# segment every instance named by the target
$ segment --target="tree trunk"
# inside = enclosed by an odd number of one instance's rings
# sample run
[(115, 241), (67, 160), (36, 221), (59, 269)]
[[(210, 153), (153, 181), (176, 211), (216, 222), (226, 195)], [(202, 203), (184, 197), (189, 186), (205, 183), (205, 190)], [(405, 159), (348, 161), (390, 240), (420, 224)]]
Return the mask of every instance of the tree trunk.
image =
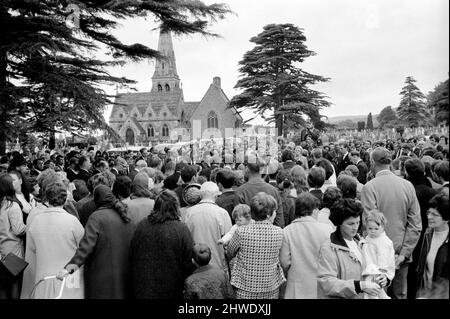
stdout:
[(51, 150), (55, 149), (56, 143), (56, 136), (54, 131), (52, 131), (50, 132), (49, 145), (49, 149)]
[[(9, 97), (6, 91), (7, 84), (6, 71), (7, 65), (6, 56), (6, 52), (0, 51), (0, 123), (6, 123), (7, 117), (7, 113)], [(0, 129), (0, 155), (5, 154), (6, 152), (7, 133), (5, 127)]]
[(276, 121), (277, 135), (278, 137), (283, 136), (283, 116), (282, 114), (278, 114), (277, 116), (276, 114)]

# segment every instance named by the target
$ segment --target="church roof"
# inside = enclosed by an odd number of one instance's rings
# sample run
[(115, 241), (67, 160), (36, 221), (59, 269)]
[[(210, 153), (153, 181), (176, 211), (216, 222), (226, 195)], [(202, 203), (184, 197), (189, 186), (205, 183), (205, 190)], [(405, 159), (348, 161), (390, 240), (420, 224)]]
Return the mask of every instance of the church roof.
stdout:
[(200, 102), (185, 102), (184, 105), (183, 109), (184, 111), (184, 116), (185, 120), (190, 120), (191, 117), (194, 112), (200, 104)]
[(182, 99), (182, 90), (175, 90), (170, 92), (146, 92), (132, 93), (118, 94), (115, 99), (115, 103), (110, 117), (116, 117), (117, 113), (122, 109), (125, 113), (125, 117), (129, 115), (132, 109), (136, 106), (141, 114), (139, 115), (144, 116), (147, 109), (150, 105), (158, 117), (162, 108), (166, 106), (173, 116), (179, 116), (178, 112), (178, 108)]
[(141, 134), (146, 134), (145, 130), (144, 129), (141, 125), (137, 120), (136, 118), (132, 117), (131, 120), (136, 126), (139, 130)]

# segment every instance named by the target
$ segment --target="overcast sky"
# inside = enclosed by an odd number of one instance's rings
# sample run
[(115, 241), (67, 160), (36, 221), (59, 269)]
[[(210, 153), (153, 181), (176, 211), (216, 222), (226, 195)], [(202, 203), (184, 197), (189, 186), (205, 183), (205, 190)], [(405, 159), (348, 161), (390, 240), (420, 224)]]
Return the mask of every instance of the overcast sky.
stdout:
[[(387, 105), (397, 107), (400, 100), (399, 94), (407, 76), (413, 76), (422, 92), (426, 94), (440, 82), (448, 79), (449, 65), (449, 0), (242, 0), (212, 1), (206, 0), (205, 3), (224, 2), (236, 13), (211, 26), (210, 30), (220, 34), (222, 38), (205, 38), (201, 36), (189, 36), (173, 37), (178, 73), (182, 82), (185, 101), (200, 101), (215, 76), (221, 77), (223, 91), (230, 98), (240, 92), (233, 88), (239, 78), (238, 65), (244, 54), (254, 46), (248, 39), (260, 33), (265, 25), (272, 23), (291, 23), (303, 29), (307, 39), (306, 46), (318, 55), (306, 59), (301, 68), (308, 72), (331, 78), (329, 82), (312, 87), (328, 95), (332, 106), (322, 111), (326, 116), (355, 115), (377, 113)], [(157, 47), (159, 32), (152, 29), (156, 26), (152, 20), (135, 19), (124, 23), (121, 28), (113, 32), (125, 43), (142, 43), (153, 48)], [(140, 63), (132, 63), (112, 70), (113, 74), (127, 77), (137, 81), (137, 91), (150, 91), (154, 61)], [(110, 112), (109, 107), (104, 117), (108, 120)], [(256, 120), (251, 123), (258, 124), (263, 120)], [(245, 112), (244, 119), (252, 115)], [(113, 93), (114, 89), (107, 89), (108, 93)]]

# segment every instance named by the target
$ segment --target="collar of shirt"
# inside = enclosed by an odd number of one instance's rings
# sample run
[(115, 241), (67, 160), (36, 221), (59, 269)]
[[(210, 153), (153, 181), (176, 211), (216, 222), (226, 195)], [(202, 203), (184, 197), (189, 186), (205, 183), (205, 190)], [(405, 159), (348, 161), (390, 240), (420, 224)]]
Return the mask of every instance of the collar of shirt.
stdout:
[(314, 191), (321, 191), (321, 188), (311, 188), (310, 187), (309, 192)]
[(385, 169), (380, 171), (375, 175), (375, 177), (383, 175), (393, 174), (389, 169)]
[(203, 199), (198, 203), (206, 203), (217, 204), (213, 201), (208, 199)]
[(252, 177), (254, 178), (250, 178), (247, 183), (249, 184), (253, 184), (266, 183), (261, 177)]

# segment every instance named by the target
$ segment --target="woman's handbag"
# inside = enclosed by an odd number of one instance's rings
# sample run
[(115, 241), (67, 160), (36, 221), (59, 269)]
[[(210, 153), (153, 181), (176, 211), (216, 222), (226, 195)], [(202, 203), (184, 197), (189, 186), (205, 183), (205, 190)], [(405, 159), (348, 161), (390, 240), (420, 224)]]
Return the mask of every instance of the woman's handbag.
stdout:
[(10, 253), (3, 257), (0, 261), (0, 281), (6, 283), (11, 283), (15, 282), (17, 278), (24, 270), (29, 264), (23, 259), (19, 257), (12, 253)]

